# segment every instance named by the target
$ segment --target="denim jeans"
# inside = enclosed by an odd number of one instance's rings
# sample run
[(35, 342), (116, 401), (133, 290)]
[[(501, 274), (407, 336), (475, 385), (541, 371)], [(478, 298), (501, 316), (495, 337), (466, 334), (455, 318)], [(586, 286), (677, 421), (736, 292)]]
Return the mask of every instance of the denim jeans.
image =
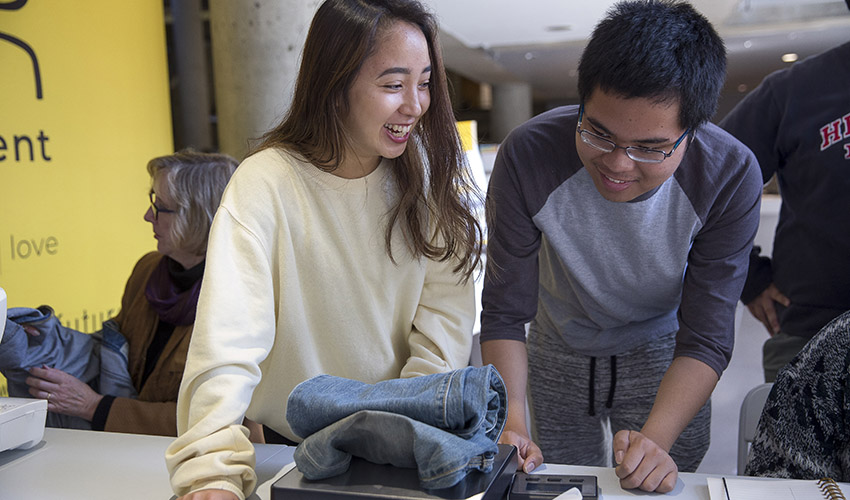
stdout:
[(287, 408), (287, 420), (293, 431), (305, 439), (295, 451), (295, 463), (307, 479), (319, 479), (334, 476), (347, 470), (352, 455), (377, 463), (388, 463), (396, 466), (417, 468), (422, 488), (437, 489), (453, 486), (472, 470), (490, 471), (498, 448), (496, 444), (504, 425), (507, 412), (506, 390), (499, 374), (491, 365), (482, 368), (470, 367), (450, 372), (407, 379), (394, 379), (372, 384), (326, 375), (315, 377), (298, 385), (290, 395)]
[[(98, 364), (93, 366), (90, 361), (96, 340), (89, 335), (62, 326), (49, 306), (42, 306), (37, 309), (19, 307), (9, 309), (5, 335), (0, 348), (6, 361), (0, 368), (7, 378), (10, 396), (28, 397), (28, 387), (24, 381), (28, 374), (26, 370), (32, 367), (44, 365), (60, 369), (88, 384), (99, 374)], [(38, 331), (39, 336), (31, 336), (23, 330), (23, 325), (35, 327)]]
[[(137, 394), (128, 372), (127, 361), (128, 344), (124, 336), (117, 331), (117, 325), (112, 319), (104, 323), (102, 330), (90, 335), (63, 326), (48, 305), (34, 309), (21, 307), (8, 309), (4, 335), (0, 344), (0, 370), (7, 379), (9, 395), (15, 397), (30, 397), (26, 380), (29, 368), (44, 365), (59, 369), (90, 385), (97, 392), (114, 396), (135, 398)], [(51, 427), (90, 429), (91, 423), (81, 418), (48, 412), (46, 426)], [(31, 336), (24, 331), (23, 325), (36, 327), (39, 336)]]
[(129, 345), (125, 337), (118, 330), (118, 324), (111, 319), (104, 322), (101, 330), (92, 334), (95, 338), (101, 341), (95, 346), (99, 354), (100, 364), (100, 373), (95, 383), (91, 384), (94, 389), (101, 394), (119, 397), (136, 398), (138, 395), (128, 371), (128, 363)]

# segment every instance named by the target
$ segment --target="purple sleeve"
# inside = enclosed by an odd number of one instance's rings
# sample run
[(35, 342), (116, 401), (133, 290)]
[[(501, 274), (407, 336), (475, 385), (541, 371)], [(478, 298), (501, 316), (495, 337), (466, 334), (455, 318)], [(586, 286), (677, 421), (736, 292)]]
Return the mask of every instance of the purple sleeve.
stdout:
[(706, 213), (706, 219), (692, 246), (685, 275), (681, 303), (678, 315), (680, 328), (677, 337), (675, 356), (687, 356), (705, 362), (720, 375), (728, 364), (734, 343), (734, 324), (735, 310), (746, 278), (752, 244), (759, 222), (762, 185), (760, 173), (754, 156), (745, 148), (732, 148), (733, 154), (723, 158), (723, 165), (738, 165), (738, 174), (726, 180), (724, 185), (712, 189), (705, 185), (693, 185), (685, 189), (693, 193), (692, 201), (696, 204), (704, 203), (710, 206)]
[[(768, 182), (778, 169), (782, 161), (779, 143), (780, 138), (779, 129), (786, 117), (776, 99), (773, 82), (780, 74), (774, 74), (766, 79), (763, 83), (747, 96), (720, 122), (720, 126), (739, 140), (752, 150), (758, 161), (764, 183)], [(750, 256), (749, 273), (742, 292), (742, 301), (746, 304), (753, 300), (773, 282), (770, 257), (761, 256), (759, 247), (754, 247)]]

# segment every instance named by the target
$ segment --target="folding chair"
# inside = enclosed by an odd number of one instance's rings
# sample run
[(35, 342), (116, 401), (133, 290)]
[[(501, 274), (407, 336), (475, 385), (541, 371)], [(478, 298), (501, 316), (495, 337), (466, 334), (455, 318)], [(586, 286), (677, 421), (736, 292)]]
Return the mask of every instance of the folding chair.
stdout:
[(767, 398), (774, 383), (765, 383), (751, 389), (744, 398), (740, 411), (739, 424), (737, 462), (737, 475), (743, 475), (746, 463), (750, 444), (754, 440), (759, 420)]

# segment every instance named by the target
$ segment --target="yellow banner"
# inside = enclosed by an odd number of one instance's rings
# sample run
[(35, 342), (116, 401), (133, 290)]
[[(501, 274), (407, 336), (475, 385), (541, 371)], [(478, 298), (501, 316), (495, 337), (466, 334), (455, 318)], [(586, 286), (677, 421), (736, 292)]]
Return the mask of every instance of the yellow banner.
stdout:
[(168, 74), (162, 2), (147, 0), (116, 1), (112, 0), (3, 0), (0, 7), (0, 213), (0, 286), (6, 290), (9, 307), (35, 307), (44, 303), (53, 306), (64, 325), (89, 333), (100, 328), (101, 322), (118, 312), (123, 288), (137, 258), (155, 246), (150, 226), (142, 220), (148, 205), (149, 178), (144, 167), (150, 158), (172, 152)]

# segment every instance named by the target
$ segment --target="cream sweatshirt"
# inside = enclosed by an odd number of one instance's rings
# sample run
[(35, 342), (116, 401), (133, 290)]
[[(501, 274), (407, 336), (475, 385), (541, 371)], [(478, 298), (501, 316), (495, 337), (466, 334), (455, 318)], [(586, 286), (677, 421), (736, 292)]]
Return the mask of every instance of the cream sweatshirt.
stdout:
[(322, 171), (280, 150), (268, 149), (249, 157), (239, 166), (226, 189), (212, 226), (197, 317), (177, 406), (178, 437), (165, 453), (174, 491), (179, 495), (205, 488), (229, 489), (243, 499), (255, 488), (254, 450), (241, 423), (244, 415), (298, 442), (285, 420), (287, 396), (298, 383), (321, 373), (369, 382), (443, 372), (467, 366), (470, 354), (475, 310), (472, 281), (462, 284), (452, 270), (457, 261), (440, 262), (411, 256), (400, 230), (393, 231), (393, 263), (385, 248), (386, 216), (394, 198), (390, 161), (383, 161), (375, 171), (360, 179), (344, 179)]

